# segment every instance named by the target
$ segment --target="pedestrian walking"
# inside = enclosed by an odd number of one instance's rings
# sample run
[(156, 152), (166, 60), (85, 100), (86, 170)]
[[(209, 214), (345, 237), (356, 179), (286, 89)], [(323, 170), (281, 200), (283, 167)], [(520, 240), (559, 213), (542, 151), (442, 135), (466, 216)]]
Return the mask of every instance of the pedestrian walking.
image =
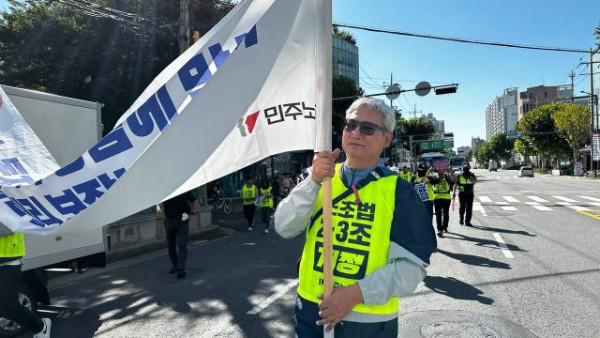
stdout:
[(474, 186), (477, 182), (477, 177), (469, 170), (471, 169), (469, 164), (465, 164), (463, 167), (463, 171), (458, 175), (456, 179), (456, 183), (458, 187), (459, 193), (459, 214), (460, 218), (459, 223), (462, 225), (472, 226), (471, 222), (474, 197)]
[(20, 284), (21, 286), (22, 264), (21, 259), (26, 253), (25, 241), (23, 233), (14, 233), (0, 222), (0, 317), (13, 321), (34, 333), (33, 338), (49, 338), (51, 330), (51, 318), (40, 318), (32, 312), (23, 306), (19, 300)]
[[(275, 229), (283, 238), (290, 238), (305, 232), (305, 242), (299, 268), (298, 298), (295, 309), (295, 333), (298, 338), (323, 337), (323, 325), (328, 331), (335, 326), (335, 336), (339, 338), (358, 337), (398, 337), (398, 297), (410, 295), (425, 276), (430, 256), (436, 247), (436, 239), (427, 212), (412, 186), (386, 167), (379, 164), (381, 153), (391, 142), (395, 125), (395, 114), (381, 99), (359, 98), (347, 109), (342, 144), (347, 157), (344, 163), (334, 164), (340, 153), (340, 149), (319, 152), (306, 172), (308, 176), (279, 204), (275, 214)], [(319, 299), (323, 293), (322, 226), (322, 181), (327, 177), (332, 177), (332, 213), (334, 260), (333, 284), (337, 286), (326, 300)]]
[(244, 185), (243, 184), (241, 195), (243, 203), (244, 215), (247, 221), (248, 227), (248, 231), (253, 231), (253, 221), (255, 213), (256, 207), (255, 203), (257, 196), (257, 189), (253, 182), (253, 178), (249, 177)]
[(433, 186), (434, 195), (433, 199), (434, 205), (437, 231), (438, 237), (443, 237), (443, 233), (448, 232), (449, 216), (449, 212), (451, 201), (451, 191), (454, 185), (453, 173), (449, 167), (446, 172), (439, 170), (434, 176), (430, 178), (430, 181)]
[(262, 200), (261, 205), (261, 217), (263, 222), (265, 226), (264, 233), (268, 234), (270, 230), (270, 220), (273, 208), (273, 194), (272, 187), (266, 179), (262, 183), (261, 187), (259, 190), (260, 195)]
[(189, 218), (198, 208), (199, 204), (192, 190), (162, 202), (156, 206), (156, 213), (158, 217), (164, 216), (164, 226), (168, 248), (168, 251), (172, 266), (168, 272), (172, 274), (176, 273), (178, 279), (184, 278), (186, 275), (187, 246), (189, 238)]

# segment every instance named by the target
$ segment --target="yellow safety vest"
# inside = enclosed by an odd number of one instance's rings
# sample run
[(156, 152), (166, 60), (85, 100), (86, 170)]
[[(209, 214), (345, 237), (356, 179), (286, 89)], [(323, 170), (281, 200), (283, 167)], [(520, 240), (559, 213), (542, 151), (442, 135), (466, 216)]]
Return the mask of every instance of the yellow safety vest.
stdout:
[(403, 179), (409, 182), (410, 182), (412, 177), (412, 173), (410, 171), (405, 173), (401, 172), (400, 171), (399, 176)]
[(260, 195), (263, 196), (261, 207), (265, 208), (266, 207), (273, 208), (273, 199), (274, 198), (270, 197), (272, 189), (272, 187), (270, 187), (266, 189), (260, 188)]
[(251, 205), (255, 203), (256, 195), (256, 187), (257, 186), (253, 185), (249, 187), (245, 184), (244, 183), (242, 190), (243, 201), (243, 205)]
[(24, 235), (21, 233), (14, 233), (7, 236), (0, 237), (0, 258), (15, 258), (24, 256), (26, 254), (25, 245)]
[[(361, 204), (356, 204), (355, 195), (350, 194), (345, 198), (335, 203), (332, 210), (333, 242), (334, 255), (332, 264), (334, 271), (334, 286), (346, 286), (353, 285), (373, 272), (387, 264), (390, 245), (390, 234), (395, 204), (396, 175), (390, 175), (371, 182), (364, 187), (358, 190)], [(322, 198), (323, 192), (321, 187), (313, 213), (311, 223), (306, 232), (306, 241), (301, 260), (298, 292), (301, 297), (315, 303), (321, 302), (318, 298), (323, 292), (323, 263), (322, 250), (323, 246), (322, 229)], [(354, 312), (385, 315), (394, 314), (398, 312), (398, 297), (393, 297), (386, 304), (378, 305), (357, 304), (353, 309)], [(332, 180), (332, 195), (334, 199), (350, 189), (343, 184), (339, 174), (341, 164), (337, 164), (335, 175)]]
[(434, 200), (441, 199), (451, 199), (451, 193), (450, 195), (451, 186), (448, 182), (445, 176), (440, 178), (440, 182), (436, 184), (433, 186), (434, 190)]
[[(472, 182), (471, 181), (466, 179), (463, 174), (460, 174), (458, 177), (458, 181), (459, 185), (458, 187), (460, 192), (464, 192), (464, 184), (472, 184)], [(474, 186), (473, 189), (470, 191), (474, 192)]]

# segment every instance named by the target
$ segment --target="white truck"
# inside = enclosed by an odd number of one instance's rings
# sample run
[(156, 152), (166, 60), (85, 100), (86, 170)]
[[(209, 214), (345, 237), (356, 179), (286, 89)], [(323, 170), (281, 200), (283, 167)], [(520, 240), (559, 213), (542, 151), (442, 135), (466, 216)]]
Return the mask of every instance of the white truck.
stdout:
[[(0, 85), (14, 105), (56, 160), (60, 166), (64, 166), (79, 156), (100, 140), (102, 133), (101, 112), (102, 104), (4, 85)], [(82, 233), (53, 236), (26, 236), (27, 255), (23, 258), (23, 278), (20, 299), (22, 303), (35, 311), (38, 302), (49, 303), (46, 275), (43, 268), (56, 264), (92, 256), (103, 265), (106, 246), (102, 229)], [(17, 324), (0, 317), (0, 337), (18, 336), (22, 330)]]

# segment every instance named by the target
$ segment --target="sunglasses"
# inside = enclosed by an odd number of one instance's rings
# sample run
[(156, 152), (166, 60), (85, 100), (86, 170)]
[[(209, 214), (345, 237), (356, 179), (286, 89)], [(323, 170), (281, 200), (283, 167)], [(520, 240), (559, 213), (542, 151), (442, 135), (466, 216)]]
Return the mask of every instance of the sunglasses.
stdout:
[(374, 134), (378, 130), (385, 132), (384, 128), (370, 122), (362, 121), (357, 121), (353, 119), (346, 119), (345, 122), (345, 128), (344, 126), (345, 131), (352, 132), (358, 127), (361, 134), (369, 136)]

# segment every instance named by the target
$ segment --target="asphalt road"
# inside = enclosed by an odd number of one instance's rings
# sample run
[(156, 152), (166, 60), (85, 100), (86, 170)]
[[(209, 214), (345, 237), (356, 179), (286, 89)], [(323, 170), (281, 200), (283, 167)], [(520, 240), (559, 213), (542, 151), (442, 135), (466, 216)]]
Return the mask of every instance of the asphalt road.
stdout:
[[(575, 337), (600, 337), (600, 247), (600, 220), (594, 217), (596, 210), (600, 215), (600, 181), (544, 176), (517, 178), (516, 171), (485, 172), (475, 171), (479, 178), (472, 228), (458, 225), (458, 206), (452, 214), (448, 234), (438, 241), (439, 250), (432, 257), (427, 277), (412, 296), (402, 299), (400, 307), (400, 337)], [(300, 253), (303, 239), (283, 240), (274, 233), (263, 234), (258, 218), (254, 232), (247, 233), (240, 215), (219, 220), (224, 228), (236, 230), (233, 234), (211, 241), (193, 243), (188, 257), (188, 276), (181, 281), (168, 274), (169, 262), (166, 253), (162, 251), (114, 263), (103, 269), (91, 269), (83, 275), (61, 277), (52, 281), (53, 306), (45, 309), (54, 320), (52, 337), (293, 337), (293, 311), (296, 284), (295, 262)]]

